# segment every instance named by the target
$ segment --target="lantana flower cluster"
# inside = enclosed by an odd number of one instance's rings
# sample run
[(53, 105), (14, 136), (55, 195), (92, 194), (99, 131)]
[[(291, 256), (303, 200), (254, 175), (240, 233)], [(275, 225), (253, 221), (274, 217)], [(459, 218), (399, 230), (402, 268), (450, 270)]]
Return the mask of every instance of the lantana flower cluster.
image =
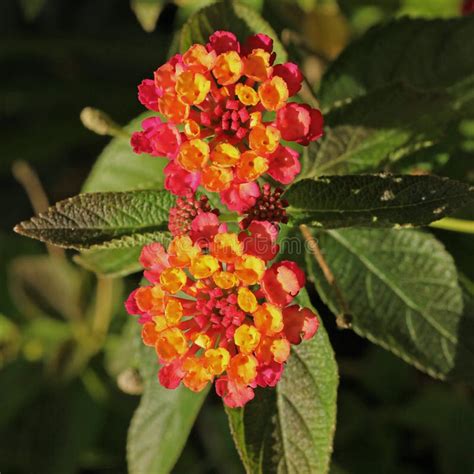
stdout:
[[(143, 120), (143, 130), (132, 135), (132, 146), (136, 152), (168, 157), (170, 161), (165, 169), (167, 189), (179, 196), (169, 215), (169, 229), (173, 238), (167, 248), (156, 242), (142, 248), (140, 260), (148, 284), (133, 291), (126, 302), (127, 312), (137, 316), (142, 328), (143, 343), (154, 348), (160, 365), (157, 377), (163, 386), (173, 389), (182, 384), (197, 393), (214, 381), (217, 393), (229, 407), (240, 407), (253, 398), (255, 387), (274, 387), (281, 377), (292, 346), (315, 336), (319, 323), (315, 312), (294, 303), (294, 299), (305, 285), (305, 274), (294, 261), (277, 261), (279, 226), (288, 222), (283, 188), (272, 188), (268, 182), (259, 187), (257, 180), (265, 173), (283, 184), (291, 183), (300, 170), (298, 153), (284, 143), (292, 141), (305, 145), (322, 135), (322, 118), (318, 109), (287, 100), (301, 88), (302, 75), (294, 63), (276, 65), (271, 38), (261, 34), (250, 37), (241, 45), (231, 32), (218, 31), (211, 36), (206, 46), (195, 44), (183, 55), (177, 55), (155, 71), (154, 80), (145, 80), (139, 87), (139, 99), (148, 108), (162, 115)], [(200, 184), (208, 192), (219, 192), (222, 203), (242, 216), (239, 222), (227, 224), (205, 195), (197, 196), (195, 191)]]
[(170, 161), (164, 171), (166, 176), (165, 187), (174, 194), (182, 196), (195, 191), (200, 184), (208, 192), (219, 192), (222, 201), (229, 209), (240, 212), (253, 205), (260, 192), (256, 180), (266, 173), (281, 184), (290, 184), (300, 171), (299, 153), (287, 145), (291, 142), (307, 145), (321, 136), (323, 121), (320, 111), (307, 105), (288, 101), (301, 89), (303, 76), (295, 63), (275, 64), (276, 57), (271, 38), (262, 34), (251, 36), (242, 45), (232, 32), (216, 31), (206, 45), (194, 44), (183, 54), (176, 55), (155, 71), (153, 79), (145, 79), (139, 86), (139, 100), (147, 109), (162, 114), (142, 121), (143, 130), (133, 134), (132, 143), (135, 152), (167, 157)]
[(210, 382), (216, 379), (216, 391), (230, 407), (241, 406), (254, 397), (254, 387), (274, 387), (280, 378), (292, 344), (298, 344), (314, 335), (318, 327), (318, 320), (313, 311), (291, 303), (305, 283), (304, 273), (294, 262), (285, 261), (269, 264), (279, 251), (276, 242), (278, 231), (274, 225), (266, 221), (252, 221), (247, 230), (239, 233), (229, 232), (214, 213), (200, 211), (191, 224), (192, 232), (175, 236), (166, 251), (159, 242), (143, 247), (140, 261), (145, 270), (144, 275), (150, 284), (137, 289), (129, 296), (126, 306), (129, 313), (139, 315), (144, 343), (155, 348), (160, 363), (159, 380), (166, 388), (176, 388), (181, 382), (192, 391), (200, 391)]

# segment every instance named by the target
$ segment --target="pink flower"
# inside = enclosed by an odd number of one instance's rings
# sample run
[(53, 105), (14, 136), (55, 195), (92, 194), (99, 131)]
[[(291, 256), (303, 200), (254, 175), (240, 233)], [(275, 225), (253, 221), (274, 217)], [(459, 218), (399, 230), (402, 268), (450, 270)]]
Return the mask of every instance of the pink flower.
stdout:
[(266, 261), (272, 260), (278, 252), (279, 246), (276, 244), (278, 236), (278, 230), (274, 225), (267, 221), (257, 221), (255, 220), (250, 223), (247, 230), (250, 232), (250, 236), (247, 232), (243, 232), (239, 235), (239, 239), (243, 244), (245, 253), (247, 254), (254, 255)]
[(206, 45), (208, 51), (213, 50), (215, 51), (217, 55), (229, 51), (233, 51), (240, 52), (240, 44), (234, 34), (230, 32), (224, 31), (217, 31), (211, 35), (209, 39), (209, 43)]
[(216, 234), (220, 232), (226, 232), (227, 228), (226, 224), (220, 224), (218, 216), (212, 212), (199, 212), (197, 216), (192, 220), (191, 227), (190, 236), (193, 241), (198, 243), (202, 247), (208, 247), (210, 242), (211, 242)]
[(233, 184), (226, 190), (221, 192), (220, 195), (222, 202), (227, 206), (229, 210), (235, 211), (242, 213), (254, 205), (256, 200), (260, 194), (260, 190), (256, 182), (249, 182), (247, 183)]
[(310, 108), (310, 114), (311, 120), (310, 125), (310, 129), (304, 140), (298, 142), (303, 145), (307, 146), (310, 142), (318, 140), (323, 134), (323, 128), (324, 122), (323, 117), (320, 111), (321, 110)]
[(158, 96), (154, 81), (150, 79), (144, 79), (138, 87), (138, 99), (144, 106), (150, 110), (154, 111), (158, 111)]
[(321, 137), (323, 132), (323, 119), (320, 111), (312, 108), (305, 104), (293, 103), (285, 104), (277, 113), (276, 120), (276, 126), (280, 131), (283, 139), (289, 141), (295, 141), (300, 144), (307, 145), (312, 141), (314, 141)]
[(152, 269), (160, 272), (169, 266), (168, 255), (165, 250), (162, 244), (155, 242), (150, 244), (143, 247), (139, 259), (139, 261), (143, 268), (148, 269)]
[(265, 273), (261, 283), (261, 288), (263, 293), (268, 301), (278, 306), (283, 307), (289, 304), (305, 285), (305, 277), (304, 273), (295, 262), (289, 261), (281, 261), (272, 265)]
[(300, 172), (301, 168), (299, 160), (299, 153), (291, 148), (280, 145), (274, 153), (270, 157), (270, 163), (268, 171), (268, 174), (277, 181), (284, 184), (290, 184)]
[(272, 361), (266, 365), (260, 365), (257, 369), (257, 375), (256, 382), (258, 386), (263, 387), (274, 387), (278, 383), (281, 378), (284, 368), (283, 364)]
[(294, 63), (288, 62), (288, 63), (276, 65), (273, 69), (273, 76), (278, 76), (282, 78), (286, 83), (288, 87), (288, 91), (290, 97), (296, 94), (301, 88), (303, 76), (298, 66)]
[(178, 359), (167, 365), (161, 367), (158, 373), (158, 377), (160, 384), (166, 388), (171, 389), (176, 389), (180, 385), (181, 381), (185, 374), (182, 368), (182, 359)]
[(130, 142), (134, 152), (138, 154), (151, 154), (153, 150), (150, 141), (147, 137), (145, 132), (133, 132)]
[(273, 49), (273, 40), (268, 36), (264, 34), (260, 33), (248, 37), (245, 42), (242, 46), (242, 55), (245, 56), (249, 55), (254, 49), (262, 49), (268, 53), (272, 53)]
[(164, 168), (165, 180), (165, 188), (174, 194), (180, 196), (185, 196), (191, 193), (194, 193), (199, 185), (200, 179), (200, 173), (189, 173), (178, 165), (173, 160)]
[(140, 314), (140, 310), (137, 305), (136, 303), (135, 296), (138, 290), (139, 289), (135, 289), (129, 296), (125, 302), (125, 307), (128, 314), (132, 314), (137, 315), (135, 314)]
[(176, 126), (169, 123), (163, 123), (159, 117), (151, 117), (146, 119), (142, 122), (143, 132), (135, 132), (132, 136), (131, 142), (135, 152), (140, 153), (145, 152), (157, 156), (164, 156), (168, 158), (174, 158), (177, 154), (182, 141), (181, 136)]
[(237, 383), (226, 376), (223, 376), (215, 381), (215, 386), (217, 394), (222, 397), (225, 404), (232, 408), (241, 407), (254, 398), (254, 390), (250, 387), (246, 385)]
[(284, 334), (291, 344), (298, 344), (313, 337), (317, 331), (319, 325), (319, 321), (317, 317), (310, 309), (301, 307), (297, 305), (293, 305), (283, 309)]

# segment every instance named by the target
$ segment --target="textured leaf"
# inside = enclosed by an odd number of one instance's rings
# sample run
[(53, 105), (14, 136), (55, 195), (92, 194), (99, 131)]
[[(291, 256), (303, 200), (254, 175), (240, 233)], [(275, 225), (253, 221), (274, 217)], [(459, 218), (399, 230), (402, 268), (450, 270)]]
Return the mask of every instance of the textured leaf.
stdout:
[(399, 83), (378, 89), (328, 113), (325, 117), (325, 135), (319, 140), (308, 147), (303, 153), (301, 178), (310, 177), (327, 174), (348, 174), (374, 171), (389, 166), (393, 163), (421, 149), (425, 149), (445, 139), (446, 126), (453, 118), (454, 112), (449, 95), (443, 92), (423, 92)]
[(279, 40), (275, 32), (271, 27), (256, 11), (237, 1), (223, 1), (212, 4), (200, 10), (192, 16), (182, 28), (180, 40), (180, 46), (181, 52), (185, 51), (194, 43), (199, 43), (203, 44), (207, 43), (209, 36), (217, 30), (225, 30), (234, 32), (240, 41), (244, 41), (248, 36), (258, 33), (263, 33), (271, 37), (274, 41), (274, 50), (277, 55), (277, 63), (284, 62), (287, 60), (287, 54), (283, 46)]
[[(118, 137), (111, 140), (99, 156), (90, 174), (83, 187), (82, 192), (117, 191), (123, 191), (139, 189), (159, 189), (163, 188), (164, 179), (163, 170), (168, 161), (166, 158), (154, 157), (145, 154), (139, 155), (134, 153), (129, 140), (123, 137)], [(143, 120), (153, 114), (145, 113), (133, 120), (125, 129), (130, 132), (139, 130)]]
[(166, 474), (171, 471), (182, 450), (200, 408), (207, 394), (208, 390), (197, 393), (191, 391), (182, 385), (174, 390), (166, 389), (159, 384), (156, 374), (157, 370), (157, 362), (154, 350), (141, 344), (140, 349), (140, 372), (145, 384), (145, 389), (139, 405), (134, 415), (129, 429), (127, 447), (127, 460), (130, 474), (141, 474), (145, 473)]
[(297, 221), (327, 228), (358, 226), (378, 226), (385, 227), (407, 225), (423, 225), (441, 218), (455, 209), (474, 199), (474, 189), (466, 184), (445, 178), (430, 176), (351, 175), (345, 176), (330, 176), (312, 180), (308, 179), (298, 181), (289, 188), (284, 195), (290, 206), (286, 211)]
[(320, 97), (323, 107), (346, 101), (393, 82), (400, 81), (420, 89), (448, 89), (457, 98), (463, 102), (466, 89), (456, 87), (474, 75), (474, 56), (472, 52), (472, 39), (474, 35), (474, 17), (467, 17), (448, 20), (429, 20), (402, 18), (373, 28), (360, 39), (349, 46), (328, 70), (323, 79), (320, 91)]
[[(463, 297), (453, 259), (432, 235), (414, 230), (345, 229), (328, 231), (318, 234), (320, 246), (327, 262), (333, 273), (351, 314), (353, 328), (359, 334), (389, 350), (409, 363), (437, 378), (462, 378), (473, 384), (474, 364), (474, 335), (461, 332), (466, 326), (463, 314)], [(321, 296), (334, 312), (338, 311), (333, 291), (328, 285), (312, 256), (307, 255), (311, 276)]]
[[(336, 419), (336, 402), (338, 379), (337, 368), (332, 349), (322, 323), (317, 334), (313, 339), (293, 348), (282, 378), (275, 389), (261, 389), (256, 391), (256, 398), (240, 409), (227, 409), (228, 416), (236, 445), (248, 473), (274, 473), (322, 474), (328, 472)], [(298, 298), (300, 304), (310, 306), (309, 299), (305, 290)]]
[[(142, 268), (138, 260), (143, 246), (152, 242), (160, 242), (166, 247), (169, 243), (172, 235), (168, 232), (159, 232), (161, 233), (137, 234), (129, 238), (117, 239), (106, 243), (102, 248), (86, 250), (78, 254), (73, 257), (74, 261), (88, 270), (103, 275), (111, 277), (122, 277), (140, 271)], [(131, 238), (134, 245), (125, 247)]]
[(94, 247), (114, 248), (133, 247), (159, 239), (159, 234), (167, 229), (169, 208), (175, 203), (175, 199), (168, 191), (148, 191), (144, 190), (119, 193), (90, 193), (82, 194), (58, 203), (47, 211), (16, 226), (14, 230), (26, 236), (67, 248), (84, 249)]

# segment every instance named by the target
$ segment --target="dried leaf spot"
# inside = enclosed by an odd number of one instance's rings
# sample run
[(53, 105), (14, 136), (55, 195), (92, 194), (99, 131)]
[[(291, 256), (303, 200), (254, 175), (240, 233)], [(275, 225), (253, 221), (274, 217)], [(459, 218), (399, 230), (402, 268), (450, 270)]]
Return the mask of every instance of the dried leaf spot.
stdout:
[(388, 189), (384, 191), (380, 198), (381, 201), (390, 201), (396, 198), (394, 194), (391, 190)]

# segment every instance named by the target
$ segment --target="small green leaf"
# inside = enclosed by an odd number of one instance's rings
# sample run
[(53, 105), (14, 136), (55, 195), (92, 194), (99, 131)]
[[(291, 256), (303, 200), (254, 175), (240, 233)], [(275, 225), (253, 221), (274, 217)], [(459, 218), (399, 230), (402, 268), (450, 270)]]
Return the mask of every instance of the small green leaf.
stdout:
[(127, 447), (127, 460), (130, 474), (141, 474), (145, 473), (164, 474), (170, 473), (185, 444), (190, 431), (209, 389), (194, 393), (182, 385), (176, 389), (172, 390), (162, 387), (157, 379), (157, 359), (154, 350), (141, 344), (140, 349), (140, 372), (145, 384), (144, 394), (134, 415), (129, 429)]
[(463, 87), (456, 89), (461, 83), (474, 75), (474, 56), (472, 52), (472, 39), (474, 35), (474, 16), (447, 20), (428, 20), (403, 18), (373, 28), (360, 39), (351, 44), (330, 67), (324, 76), (319, 95), (323, 107), (329, 107), (339, 103), (345, 102), (396, 81), (400, 81), (422, 90), (431, 90), (444, 89), (450, 91), (459, 101), (464, 101), (464, 94), (469, 91)]
[(384, 227), (410, 225), (424, 225), (441, 218), (474, 199), (474, 189), (466, 184), (445, 178), (430, 176), (351, 175), (322, 177), (318, 179), (304, 179), (293, 184), (284, 195), (290, 205), (287, 211), (297, 223), (310, 223), (315, 226), (330, 228), (358, 226), (377, 226)]
[(175, 204), (175, 198), (168, 191), (148, 191), (144, 190), (119, 193), (90, 193), (82, 194), (58, 203), (47, 211), (16, 226), (15, 231), (26, 236), (62, 247), (79, 249), (116, 248), (134, 247), (160, 239), (161, 233), (167, 230), (169, 208)]
[[(83, 192), (115, 191), (124, 191), (140, 189), (162, 189), (164, 181), (163, 169), (168, 162), (167, 158), (155, 157), (143, 154), (139, 155), (135, 154), (130, 144), (130, 140), (121, 136), (112, 139), (99, 156), (93, 168), (82, 189)], [(147, 112), (132, 120), (125, 130), (131, 133), (140, 129), (142, 121), (154, 114)]]
[[(317, 334), (313, 339), (293, 348), (282, 378), (275, 389), (266, 388), (256, 390), (255, 398), (243, 408), (226, 410), (228, 414), (232, 433), (246, 470), (249, 474), (281, 472), (307, 474), (328, 472), (336, 420), (336, 404), (338, 377), (333, 351), (323, 326), (321, 323)], [(305, 289), (297, 299), (298, 303), (305, 306), (311, 306)]]
[[(467, 327), (472, 333), (472, 326), (463, 314), (463, 297), (453, 259), (431, 234), (413, 230), (346, 229), (326, 231), (316, 235), (326, 261), (334, 276), (351, 314), (353, 329), (359, 334), (389, 350), (407, 362), (435, 377), (443, 379), (452, 377), (474, 383), (474, 335), (466, 332)], [(338, 309), (334, 293), (327, 283), (321, 271), (309, 253), (307, 257), (311, 278), (315, 283), (320, 295), (336, 314)]]
[(219, 30), (233, 31), (240, 41), (244, 41), (248, 36), (259, 33), (263, 33), (269, 36), (273, 39), (274, 50), (277, 55), (277, 63), (284, 62), (287, 60), (287, 54), (276, 33), (271, 27), (256, 11), (237, 1), (220, 1), (212, 4), (200, 10), (190, 17), (186, 24), (182, 28), (180, 40), (180, 48), (183, 53), (194, 43), (206, 44), (210, 35)]

